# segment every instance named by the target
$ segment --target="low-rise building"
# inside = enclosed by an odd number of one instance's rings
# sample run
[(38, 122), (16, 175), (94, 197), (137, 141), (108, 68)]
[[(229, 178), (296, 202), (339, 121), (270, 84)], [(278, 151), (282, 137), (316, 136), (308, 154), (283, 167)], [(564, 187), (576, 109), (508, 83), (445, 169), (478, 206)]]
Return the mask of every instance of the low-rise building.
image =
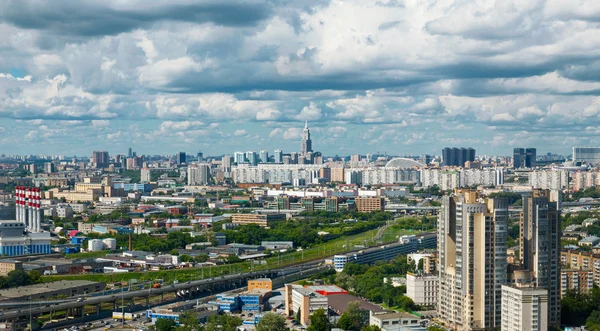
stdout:
[(594, 236), (589, 236), (580, 240), (578, 243), (579, 246), (592, 247), (598, 244), (600, 244), (600, 237)]
[(248, 291), (256, 290), (255, 289), (267, 290), (271, 291), (272, 289), (272, 280), (269, 278), (257, 278), (259, 279), (248, 280), (248, 285), (247, 283)]
[(298, 312), (300, 312), (300, 323), (305, 326), (309, 324), (310, 317), (316, 310), (323, 309), (327, 312), (328, 304), (327, 296), (324, 296), (310, 289), (305, 288), (299, 285), (287, 284), (285, 286), (285, 305), (288, 316), (297, 316)]
[(421, 274), (407, 273), (406, 278), (406, 295), (409, 297), (418, 305), (431, 307), (436, 305), (437, 301), (437, 292), (438, 278), (437, 274)]
[(384, 198), (378, 197), (356, 197), (355, 200), (355, 206), (358, 212), (367, 212), (380, 211), (384, 211), (385, 203)]
[(5, 259), (4, 260), (0, 260), (0, 276), (6, 276), (9, 272), (17, 270), (23, 270), (23, 264), (21, 261)]
[(256, 224), (262, 227), (269, 227), (273, 222), (287, 219), (285, 214), (262, 214), (252, 213), (248, 214), (240, 213), (232, 214), (232, 224), (244, 225), (251, 224)]
[(377, 326), (378, 327), (385, 331), (389, 331), (404, 330), (400, 328), (420, 327), (420, 318), (414, 315), (408, 313), (398, 312), (371, 312), (369, 318), (369, 325)]

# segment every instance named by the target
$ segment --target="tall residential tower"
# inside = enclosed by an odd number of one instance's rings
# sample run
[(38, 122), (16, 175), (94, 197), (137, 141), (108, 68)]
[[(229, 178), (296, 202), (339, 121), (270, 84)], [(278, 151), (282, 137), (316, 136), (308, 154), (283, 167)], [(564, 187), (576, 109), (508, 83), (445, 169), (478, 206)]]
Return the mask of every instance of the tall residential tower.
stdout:
[(506, 252), (508, 217), (508, 200), (504, 198), (481, 198), (480, 192), (472, 190), (456, 190), (453, 195), (444, 197), (438, 224), (438, 248), (439, 254), (438, 317), (446, 326), (456, 330), (475, 330), (501, 327), (501, 299), (502, 287), (507, 281), (507, 267)]
[(530, 272), (532, 285), (538, 288), (548, 289), (548, 314), (549, 324), (558, 326), (560, 322), (560, 235), (560, 194), (556, 191), (552, 192), (548, 190), (534, 190), (532, 194), (523, 196), (523, 208), (520, 219), (520, 257), (522, 268)]

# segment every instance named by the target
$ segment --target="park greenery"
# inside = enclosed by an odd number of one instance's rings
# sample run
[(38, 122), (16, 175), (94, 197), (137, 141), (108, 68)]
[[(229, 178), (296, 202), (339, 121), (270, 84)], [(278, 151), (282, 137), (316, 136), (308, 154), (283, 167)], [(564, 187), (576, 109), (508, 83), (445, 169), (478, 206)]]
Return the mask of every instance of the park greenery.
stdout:
[(565, 325), (586, 325), (589, 330), (600, 330), (600, 288), (594, 287), (590, 293), (578, 293), (574, 291), (568, 291), (565, 297), (562, 298), (561, 303), (561, 323)]
[(343, 271), (335, 276), (334, 281), (337, 285), (348, 290), (360, 297), (366, 298), (370, 301), (380, 304), (384, 304), (390, 307), (394, 307), (401, 310), (410, 312), (417, 308), (413, 301), (409, 297), (405, 296), (406, 290), (406, 286), (393, 287), (390, 282), (384, 282), (383, 278), (400, 277), (405, 277), (407, 272), (414, 272), (416, 269), (415, 263), (409, 264), (406, 256), (400, 256), (390, 261), (381, 261), (372, 266), (347, 263), (344, 267)]
[(180, 317), (179, 326), (174, 320), (162, 318), (157, 319), (155, 326), (156, 331), (237, 331), (238, 326), (242, 325), (242, 320), (238, 317), (225, 314), (219, 315), (215, 315), (208, 317), (206, 323), (202, 324), (198, 317), (198, 313), (193, 311), (187, 311)]
[(0, 276), (0, 289), (4, 289), (13, 287), (17, 287), (34, 284), (40, 282), (41, 276), (40, 271), (36, 270), (31, 271), (27, 272), (22, 270), (14, 270), (9, 272), (6, 276)]

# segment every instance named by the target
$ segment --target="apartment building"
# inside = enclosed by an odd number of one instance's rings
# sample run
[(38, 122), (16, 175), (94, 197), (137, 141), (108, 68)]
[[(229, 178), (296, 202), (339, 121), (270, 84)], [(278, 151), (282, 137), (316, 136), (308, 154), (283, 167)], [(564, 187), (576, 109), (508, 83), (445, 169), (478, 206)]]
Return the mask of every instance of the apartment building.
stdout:
[(533, 331), (545, 331), (549, 329), (548, 320), (548, 290), (543, 288), (527, 287), (522, 288), (506, 285), (502, 285), (502, 303), (501, 308), (502, 312), (501, 317), (502, 318), (501, 327), (501, 331), (520, 331), (524, 330)]

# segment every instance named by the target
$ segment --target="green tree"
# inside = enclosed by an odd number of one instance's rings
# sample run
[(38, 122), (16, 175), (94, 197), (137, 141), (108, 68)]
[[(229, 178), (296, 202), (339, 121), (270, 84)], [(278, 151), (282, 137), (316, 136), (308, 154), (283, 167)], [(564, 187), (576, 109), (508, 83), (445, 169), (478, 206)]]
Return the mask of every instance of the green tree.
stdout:
[(41, 273), (39, 270), (33, 270), (28, 272), (30, 283), (34, 284), (40, 282), (42, 274)]
[(286, 331), (286, 319), (282, 315), (272, 312), (268, 312), (263, 315), (258, 324), (256, 330), (259, 331)]
[(600, 310), (594, 310), (586, 320), (586, 324), (587, 328), (591, 331), (600, 331)]
[(26, 272), (22, 270), (15, 270), (10, 272), (9, 272), (7, 276), (8, 280), (8, 283), (10, 287), (16, 287), (23, 286), (31, 284), (31, 280), (27, 272)]
[(341, 316), (338, 322), (338, 327), (348, 331), (360, 331), (367, 323), (365, 316), (365, 311), (360, 308), (360, 303), (357, 301), (348, 303), (348, 309)]
[(238, 326), (242, 325), (242, 321), (240, 318), (230, 315), (214, 315), (209, 317), (205, 326), (204, 331), (236, 331)]
[(191, 223), (191, 221), (187, 219), (182, 219), (178, 221), (177, 225), (180, 226), (189, 226)]
[(177, 327), (176, 331), (199, 331), (203, 329), (203, 327), (200, 322), (197, 313), (193, 311), (187, 311), (181, 315), (179, 321), (180, 325)]
[(158, 331), (171, 331), (175, 330), (176, 326), (176, 322), (174, 320), (170, 319), (162, 318), (160, 318), (156, 320), (155, 326)]
[(310, 317), (310, 324), (308, 328), (307, 327), (307, 331), (330, 331), (331, 329), (331, 324), (327, 315), (324, 309), (317, 309)]
[(375, 325), (367, 325), (369, 326), (365, 326), (359, 331), (382, 331), (382, 329)]
[(435, 325), (431, 325), (433, 326), (429, 326), (427, 330), (430, 331), (444, 331), (446, 330), (442, 327)]
[(413, 311), (416, 307), (416, 306), (413, 300), (409, 297), (402, 295), (398, 301), (397, 304), (398, 307), (405, 311)]
[(202, 263), (208, 261), (209, 257), (207, 254), (200, 254), (195, 257), (195, 261), (198, 263)]

